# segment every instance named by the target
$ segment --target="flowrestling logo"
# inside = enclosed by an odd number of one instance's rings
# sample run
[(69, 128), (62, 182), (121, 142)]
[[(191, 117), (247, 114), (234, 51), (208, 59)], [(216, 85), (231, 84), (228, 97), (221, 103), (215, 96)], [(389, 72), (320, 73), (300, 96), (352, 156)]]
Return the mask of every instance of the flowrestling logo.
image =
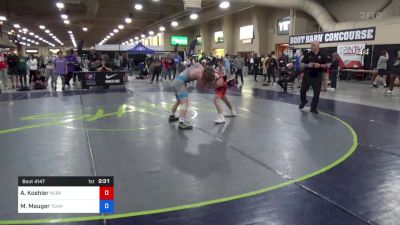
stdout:
[[(78, 113), (74, 112), (62, 113), (38, 114), (20, 118), (20, 121), (24, 121), (28, 122), (28, 125), (4, 129), (0, 129), (0, 135), (13, 133), (35, 129), (56, 126), (72, 129), (85, 129), (93, 131), (133, 131), (149, 129), (161, 126), (156, 123), (145, 127), (140, 124), (142, 123), (137, 123), (131, 118), (149, 115), (159, 117), (163, 114), (158, 113), (153, 107), (146, 105), (140, 107), (136, 107), (131, 105), (124, 104), (119, 106), (104, 106), (96, 109), (88, 108), (82, 110), (86, 113)], [(117, 120), (125, 118), (129, 119), (129, 123)], [(86, 127), (82, 128), (82, 122), (86, 123)], [(102, 120), (110, 120), (105, 123), (101, 123)]]
[[(69, 129), (81, 130), (86, 129), (92, 131), (118, 132), (125, 131), (136, 131), (152, 129), (161, 127), (160, 120), (154, 119), (160, 117), (163, 121), (167, 119), (166, 111), (170, 110), (173, 104), (172, 103), (160, 102), (160, 104), (146, 103), (142, 103), (135, 105), (129, 105), (127, 104), (111, 106), (101, 106), (97, 108), (90, 107), (84, 108), (78, 112), (48, 113), (50, 114), (36, 114), (19, 118), (19, 121), (23, 121), (28, 124), (10, 128), (3, 127), (4, 124), (0, 124), (0, 135), (8, 134), (49, 127), (57, 126)], [(215, 109), (207, 105), (200, 105), (196, 102), (190, 102), (193, 106), (189, 108), (188, 117), (192, 119), (198, 116), (197, 110), (201, 109), (208, 112), (214, 112)], [(146, 127), (143, 124), (143, 120), (147, 121)], [(86, 126), (82, 128), (82, 122), (86, 124)], [(20, 122), (16, 122), (15, 123), (20, 124)], [(150, 120), (147, 118), (153, 118)], [(10, 122), (9, 124), (14, 124)]]

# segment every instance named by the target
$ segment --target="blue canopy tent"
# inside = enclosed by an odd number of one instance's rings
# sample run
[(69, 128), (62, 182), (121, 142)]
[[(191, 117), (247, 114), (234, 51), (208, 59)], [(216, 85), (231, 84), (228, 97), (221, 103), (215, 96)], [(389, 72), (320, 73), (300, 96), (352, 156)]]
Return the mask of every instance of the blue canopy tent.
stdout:
[(141, 43), (138, 44), (132, 48), (126, 51), (130, 54), (155, 54), (155, 51), (151, 49), (148, 48)]

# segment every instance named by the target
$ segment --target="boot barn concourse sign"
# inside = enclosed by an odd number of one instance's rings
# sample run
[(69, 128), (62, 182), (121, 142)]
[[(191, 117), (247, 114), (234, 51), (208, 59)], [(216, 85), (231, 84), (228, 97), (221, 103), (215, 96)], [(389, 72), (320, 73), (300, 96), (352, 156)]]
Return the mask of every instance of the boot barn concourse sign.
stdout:
[(348, 42), (356, 41), (360, 41), (375, 40), (376, 31), (376, 27), (371, 27), (367, 28), (363, 28), (347, 30), (343, 30), (328, 32), (315, 33), (300, 35), (293, 35), (289, 36), (289, 45), (297, 45), (306, 44), (310, 43), (314, 41), (318, 41), (320, 43)]

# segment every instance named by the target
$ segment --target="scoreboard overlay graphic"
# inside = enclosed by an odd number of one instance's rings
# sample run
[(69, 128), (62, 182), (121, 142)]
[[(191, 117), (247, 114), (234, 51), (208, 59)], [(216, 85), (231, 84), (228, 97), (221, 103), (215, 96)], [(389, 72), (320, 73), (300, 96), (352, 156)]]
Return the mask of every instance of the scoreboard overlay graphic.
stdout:
[(18, 213), (90, 213), (103, 214), (114, 213), (114, 177), (18, 177)]

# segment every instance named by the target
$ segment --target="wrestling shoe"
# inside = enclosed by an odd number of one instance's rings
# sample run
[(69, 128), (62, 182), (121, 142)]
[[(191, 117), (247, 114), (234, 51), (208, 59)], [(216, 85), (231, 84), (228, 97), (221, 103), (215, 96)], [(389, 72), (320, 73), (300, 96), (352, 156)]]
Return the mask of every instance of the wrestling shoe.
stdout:
[(193, 126), (187, 123), (183, 122), (179, 122), (178, 128), (181, 129), (185, 130), (189, 130), (193, 128)]
[(214, 120), (216, 124), (221, 124), (225, 123), (225, 119), (224, 116), (220, 115), (222, 116), (217, 116), (219, 117), (215, 120)]
[(179, 120), (179, 117), (175, 117), (174, 115), (170, 115), (169, 118), (169, 122), (172, 123), (170, 122), (175, 122)]
[(236, 117), (237, 115), (237, 113), (233, 110), (232, 109), (231, 113), (223, 115), (226, 117)]

